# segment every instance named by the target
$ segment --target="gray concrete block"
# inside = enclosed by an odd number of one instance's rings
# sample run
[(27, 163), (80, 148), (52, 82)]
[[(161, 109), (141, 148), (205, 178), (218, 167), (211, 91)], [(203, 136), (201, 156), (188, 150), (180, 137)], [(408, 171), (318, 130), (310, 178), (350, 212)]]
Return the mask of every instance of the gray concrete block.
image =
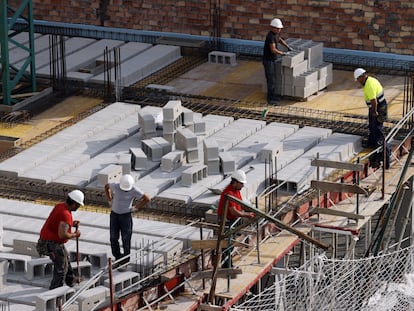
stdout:
[(218, 159), (219, 155), (219, 147), (216, 140), (213, 138), (207, 138), (203, 140), (204, 154), (204, 159), (205, 165), (207, 161), (212, 160)]
[(177, 149), (186, 150), (197, 148), (198, 144), (197, 136), (187, 128), (178, 128), (176, 132), (175, 141), (175, 145)]
[(161, 163), (160, 167), (162, 171), (168, 172), (172, 172), (172, 171), (177, 169), (182, 166), (185, 161), (185, 151), (181, 150), (176, 150), (178, 151), (172, 151), (164, 155), (161, 159)]
[(36, 311), (55, 311), (58, 305), (58, 301), (61, 301), (62, 305), (75, 293), (75, 289), (71, 288), (67, 286), (62, 286), (46, 292), (36, 295)]
[(223, 173), (224, 174), (228, 174), (234, 172), (236, 168), (236, 164), (235, 159), (232, 154), (231, 152), (220, 152), (219, 155), (221, 165), (221, 169)]
[(218, 174), (220, 173), (220, 160), (218, 157), (217, 159), (211, 160), (206, 160), (208, 161), (204, 163), (207, 165), (207, 171), (209, 175)]
[(118, 182), (119, 182), (122, 176), (122, 166), (120, 165), (110, 164), (103, 169), (98, 172), (97, 176), (98, 186), (104, 187), (107, 183)]
[(297, 86), (294, 87), (294, 96), (297, 97), (302, 98), (306, 98), (312, 95), (317, 93), (319, 89), (319, 84), (318, 80), (315, 81), (306, 85), (305, 87)]
[(25, 275), (26, 279), (31, 280), (35, 280), (33, 279), (38, 278), (51, 277), (53, 273), (53, 264), (50, 258), (46, 257), (44, 258), (35, 258), (27, 262), (27, 270)]
[(31, 257), (26, 255), (17, 254), (11, 253), (1, 253), (0, 251), (0, 261), (5, 260), (9, 262), (9, 271), (16, 272), (21, 272), (26, 273), (27, 269), (27, 264), (31, 259)]
[[(124, 272), (113, 271), (113, 279), (114, 291), (117, 292), (124, 290), (129, 287), (133, 284), (135, 284), (139, 281), (140, 277), (138, 273), (130, 271)], [(110, 287), (110, 280), (105, 278), (104, 282), (104, 286), (108, 288)]]
[(100, 303), (104, 302), (106, 298), (110, 296), (110, 290), (107, 288), (103, 286), (96, 286), (98, 287), (91, 288), (87, 290), (80, 294), (76, 301), (78, 302), (79, 310), (80, 311), (87, 311), (95, 309)]
[[(92, 265), (90, 262), (82, 260), (79, 261), (79, 265), (80, 277), (81, 275), (84, 279), (88, 279), (91, 278), (92, 274)], [(77, 261), (72, 261), (70, 263), (75, 275), (79, 274), (78, 273), (78, 265)]]
[(293, 86), (296, 87), (305, 87), (309, 85), (318, 81), (318, 70), (310, 70), (298, 76), (294, 77), (293, 82)]
[(219, 51), (213, 51), (208, 54), (208, 59), (209, 63), (219, 64), (232, 65), (232, 66), (237, 65), (236, 59), (236, 55), (235, 53), (231, 53)]
[(167, 104), (162, 108), (163, 114), (163, 120), (169, 121), (173, 121), (180, 117), (180, 116), (182, 112), (182, 104), (180, 100), (171, 100), (167, 102)]
[(286, 76), (285, 80), (288, 77), (295, 77), (307, 71), (308, 69), (308, 60), (305, 59), (305, 60), (296, 64), (295, 67), (291, 68), (287, 67), (283, 67), (283, 74), (285, 78)]
[(207, 166), (205, 165), (195, 165), (186, 169), (182, 172), (181, 179), (181, 184), (184, 186), (191, 187), (192, 185), (197, 183), (208, 176), (207, 173)]
[(194, 163), (200, 161), (199, 151), (198, 148), (197, 149), (191, 150), (187, 150), (186, 153), (186, 159), (187, 163)]
[(305, 54), (304, 51), (291, 51), (293, 52), (289, 52), (286, 56), (283, 56), (281, 62), (282, 66), (290, 68), (294, 68), (297, 65), (303, 62), (305, 58), (304, 57)]

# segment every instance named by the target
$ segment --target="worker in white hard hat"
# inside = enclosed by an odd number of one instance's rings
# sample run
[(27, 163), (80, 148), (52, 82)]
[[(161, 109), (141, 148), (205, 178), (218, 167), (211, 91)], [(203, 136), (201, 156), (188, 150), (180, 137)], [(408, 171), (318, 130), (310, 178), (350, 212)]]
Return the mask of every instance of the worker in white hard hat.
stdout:
[[(220, 198), (218, 206), (217, 213), (221, 221), (226, 221), (226, 226), (231, 226), (238, 218), (242, 217), (246, 218), (251, 219), (255, 218), (255, 213), (245, 211), (240, 204), (230, 200), (227, 200), (227, 213), (225, 217), (223, 214), (225, 208), (226, 200), (226, 195), (232, 196), (240, 200), (242, 200), (241, 190), (247, 182), (247, 178), (245, 172), (242, 170), (236, 170), (231, 176), (231, 181), (222, 192)], [(221, 267), (232, 267), (231, 255), (232, 247), (228, 247), (223, 253), (224, 262)]]
[[(64, 283), (71, 287), (78, 283), (79, 276), (76, 278), (70, 264), (69, 255), (64, 245), (69, 239), (79, 238), (81, 234), (79, 230), (79, 221), (72, 219), (72, 212), (76, 211), (79, 207), (84, 205), (84, 195), (82, 191), (78, 190), (73, 190), (67, 194), (66, 202), (61, 202), (55, 205), (45, 222), (40, 232), (40, 236), (36, 248), (40, 256), (49, 256), (54, 265), (53, 276), (49, 289), (53, 289), (64, 285)], [(72, 227), (76, 230), (72, 233)]]
[[(387, 117), (387, 103), (381, 83), (374, 77), (368, 75), (365, 69), (361, 68), (354, 69), (354, 79), (360, 83), (363, 87), (364, 94), (364, 98), (369, 110), (368, 116), (369, 122), (369, 126), (368, 147), (375, 149), (383, 145), (384, 140), (383, 123)], [(390, 163), (390, 149), (388, 144), (386, 144), (386, 161), (385, 166), (388, 170)], [(371, 166), (375, 167), (379, 165), (380, 161), (383, 157), (381, 152), (376, 159), (372, 158)]]
[(262, 60), (265, 72), (267, 83), (267, 103), (270, 105), (277, 105), (279, 97), (276, 91), (276, 87), (278, 83), (281, 83), (280, 78), (276, 69), (276, 64), (277, 58), (287, 54), (279, 48), (279, 44), (283, 45), (290, 52), (292, 49), (280, 35), (281, 31), (284, 27), (281, 20), (278, 18), (274, 18), (270, 23), (270, 30), (267, 35), (264, 43), (263, 54)]
[[(150, 203), (150, 197), (135, 185), (135, 179), (129, 174), (124, 174), (118, 182), (109, 183), (105, 185), (105, 192), (108, 202), (111, 207), (110, 220), (110, 239), (112, 254), (115, 258), (117, 266), (124, 266), (121, 268), (125, 268), (125, 264), (129, 262), (129, 258), (131, 249), (131, 241), (133, 226), (132, 214), (133, 209), (139, 209)], [(121, 252), (119, 240), (121, 234), (123, 252)]]

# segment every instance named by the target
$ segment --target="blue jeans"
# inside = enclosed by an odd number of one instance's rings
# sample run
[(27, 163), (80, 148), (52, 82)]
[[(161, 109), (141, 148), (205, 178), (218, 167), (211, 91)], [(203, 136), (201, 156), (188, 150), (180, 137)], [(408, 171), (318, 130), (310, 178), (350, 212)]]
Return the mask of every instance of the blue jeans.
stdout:
[(269, 103), (276, 102), (277, 100), (276, 88), (277, 82), (276, 61), (272, 61), (267, 60), (263, 61), (263, 62), (267, 84), (267, 102)]
[[(112, 253), (116, 260), (121, 258), (130, 254), (131, 246), (131, 242), (133, 223), (131, 213), (122, 214), (118, 214), (114, 212), (111, 212), (110, 217), (110, 240)], [(121, 253), (120, 248), (119, 239), (121, 233), (123, 250), (123, 254)], [(130, 261), (128, 259), (126, 262)]]

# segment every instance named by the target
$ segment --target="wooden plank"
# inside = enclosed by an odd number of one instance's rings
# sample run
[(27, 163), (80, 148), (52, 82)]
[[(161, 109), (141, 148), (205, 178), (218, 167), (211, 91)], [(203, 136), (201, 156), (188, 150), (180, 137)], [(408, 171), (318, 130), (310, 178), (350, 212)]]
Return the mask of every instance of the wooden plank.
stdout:
[[(218, 268), (217, 275), (217, 277), (226, 278), (228, 277), (226, 276), (234, 276), (243, 273), (241, 269), (229, 268)], [(213, 271), (214, 270), (210, 269), (209, 270), (199, 271), (195, 273), (192, 277), (193, 280), (202, 279), (211, 279), (213, 275)]]
[(356, 214), (330, 208), (314, 208), (311, 213), (312, 214), (324, 214), (337, 216), (341, 216), (349, 218), (358, 220), (359, 219), (364, 219), (365, 217), (361, 215)]
[[(207, 240), (192, 240), (191, 243), (191, 248), (194, 249), (212, 249), (216, 247), (217, 245), (217, 240), (215, 239), (211, 239)], [(228, 241), (226, 240), (222, 240), (220, 246), (221, 244), (221, 248), (227, 248), (228, 246)]]
[(221, 306), (217, 306), (208, 304), (200, 304), (200, 309), (198, 310), (205, 311), (222, 311), (222, 307)]
[(331, 182), (323, 181), (312, 180), (311, 183), (311, 187), (315, 189), (320, 190), (324, 192), (346, 192), (350, 193), (363, 194), (367, 196), (368, 196), (368, 191), (355, 184), (348, 184)]
[(311, 161), (311, 165), (314, 166), (319, 166), (332, 168), (337, 169), (341, 169), (353, 171), (363, 171), (364, 169), (364, 165), (362, 164), (355, 163), (340, 162), (328, 160), (319, 159), (315, 159)]

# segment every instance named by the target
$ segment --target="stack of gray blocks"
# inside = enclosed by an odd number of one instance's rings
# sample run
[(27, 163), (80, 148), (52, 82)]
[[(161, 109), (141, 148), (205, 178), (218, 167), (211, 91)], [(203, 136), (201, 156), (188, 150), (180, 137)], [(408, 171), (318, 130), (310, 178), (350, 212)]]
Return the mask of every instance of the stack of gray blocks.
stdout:
[(142, 149), (147, 158), (154, 162), (160, 162), (162, 157), (168, 153), (172, 150), (172, 144), (162, 137), (154, 137), (154, 138), (142, 140), (141, 143)]
[(216, 141), (213, 139), (206, 138), (203, 142), (204, 152), (204, 164), (207, 165), (208, 173), (210, 175), (215, 174), (219, 174), (220, 172), (220, 162), (219, 151), (219, 147)]
[(190, 130), (187, 128), (179, 128), (176, 132), (175, 145), (177, 150), (185, 150), (186, 154), (186, 158), (188, 163), (192, 163), (200, 161), (199, 160), (199, 154), (198, 139), (195, 133)]
[(306, 40), (289, 38), (285, 41), (294, 49), (281, 58), (277, 63), (277, 76), (282, 78), (277, 79), (276, 92), (281, 95), (306, 99), (310, 96), (327, 87), (333, 80), (332, 64), (323, 62), (323, 43)]
[(175, 142), (175, 134), (178, 128), (183, 125), (183, 120), (181, 116), (183, 111), (181, 101), (177, 100), (170, 100), (164, 106), (162, 110), (163, 117), (162, 121), (163, 133), (163, 137), (172, 144), (176, 143)]

